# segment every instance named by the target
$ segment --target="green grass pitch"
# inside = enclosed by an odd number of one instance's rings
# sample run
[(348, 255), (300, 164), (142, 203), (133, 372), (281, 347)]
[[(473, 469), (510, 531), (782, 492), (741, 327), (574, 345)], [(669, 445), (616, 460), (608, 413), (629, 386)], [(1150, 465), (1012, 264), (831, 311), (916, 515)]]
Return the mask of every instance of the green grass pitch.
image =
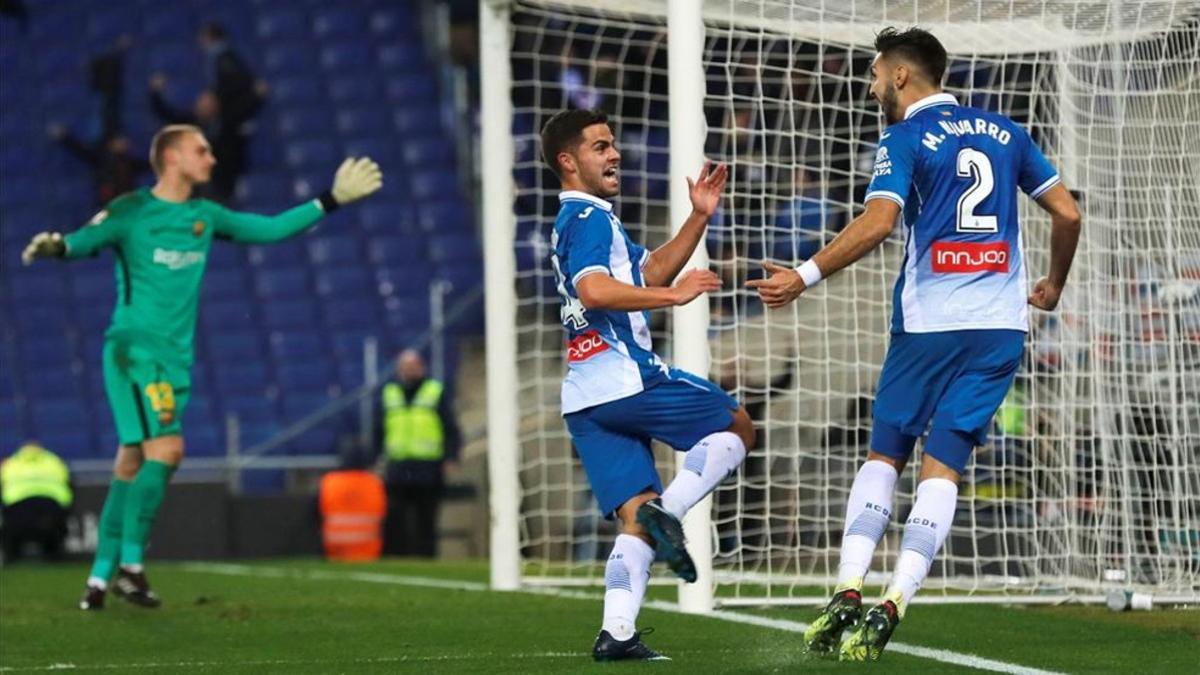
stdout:
[[(638, 621), (657, 630), (646, 642), (674, 659), (668, 664), (592, 664), (589, 651), (600, 617), (599, 589), (573, 593), (579, 597), (487, 591), (485, 564), (393, 561), (369, 565), (331, 565), (316, 561), (273, 561), (227, 566), (154, 563), (150, 575), (165, 603), (160, 610), (142, 610), (111, 597), (104, 612), (84, 613), (75, 608), (85, 571), (82, 566), (11, 566), (0, 571), (0, 673), (41, 672), (64, 669), (76, 672), (143, 673), (442, 673), (588, 673), (651, 669), (656, 673), (778, 673), (802, 670), (919, 673), (961, 672), (969, 668), (936, 658), (888, 652), (878, 664), (848, 664), (804, 658), (798, 634), (787, 630), (646, 608)], [(1024, 668), (1071, 673), (1200, 672), (1200, 610), (1178, 610), (1117, 614), (1095, 607), (1012, 607), (973, 605), (936, 606), (916, 605), (892, 640), (941, 655), (972, 656), (1007, 665), (1012, 673)], [(810, 619), (813, 609), (774, 608), (761, 610), (739, 609), (735, 613), (801, 623)], [(674, 596), (671, 587), (654, 587), (651, 594), (663, 600)]]

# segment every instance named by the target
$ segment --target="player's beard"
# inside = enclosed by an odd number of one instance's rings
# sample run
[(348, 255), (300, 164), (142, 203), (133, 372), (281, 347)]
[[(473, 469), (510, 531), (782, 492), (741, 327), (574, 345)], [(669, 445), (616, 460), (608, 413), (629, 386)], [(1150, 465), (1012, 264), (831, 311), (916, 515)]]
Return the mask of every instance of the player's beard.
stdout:
[(903, 120), (898, 99), (898, 94), (894, 84), (888, 83), (885, 88), (882, 96), (879, 102), (888, 125), (895, 124)]
[(594, 180), (590, 181), (588, 186), (591, 193), (604, 199), (608, 199), (619, 195), (619, 180), (615, 187), (609, 187), (608, 182), (603, 169), (596, 175)]

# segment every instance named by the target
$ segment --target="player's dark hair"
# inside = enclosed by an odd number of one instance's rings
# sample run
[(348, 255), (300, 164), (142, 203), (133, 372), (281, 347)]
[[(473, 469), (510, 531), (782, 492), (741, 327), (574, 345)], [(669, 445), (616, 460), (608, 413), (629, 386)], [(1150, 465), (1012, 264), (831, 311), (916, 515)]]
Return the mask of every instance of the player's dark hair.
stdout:
[(149, 157), (150, 165), (156, 175), (161, 175), (163, 168), (163, 160), (165, 151), (176, 143), (184, 135), (190, 133), (204, 134), (202, 130), (197, 126), (189, 124), (174, 124), (163, 127), (156, 133), (151, 142)]
[(215, 41), (220, 41), (226, 39), (226, 32), (222, 24), (215, 22), (208, 22), (203, 25), (201, 29), (201, 35), (208, 39)]
[(573, 109), (562, 111), (551, 117), (542, 128), (541, 135), (542, 156), (544, 161), (558, 177), (563, 177), (557, 159), (559, 154), (581, 142), (584, 129), (595, 124), (607, 124), (608, 118), (604, 111), (597, 109)]
[(915, 65), (936, 86), (940, 86), (947, 66), (947, 52), (939, 40), (928, 31), (914, 27), (901, 32), (893, 27), (886, 27), (876, 35), (874, 46), (877, 52), (885, 57), (895, 55)]

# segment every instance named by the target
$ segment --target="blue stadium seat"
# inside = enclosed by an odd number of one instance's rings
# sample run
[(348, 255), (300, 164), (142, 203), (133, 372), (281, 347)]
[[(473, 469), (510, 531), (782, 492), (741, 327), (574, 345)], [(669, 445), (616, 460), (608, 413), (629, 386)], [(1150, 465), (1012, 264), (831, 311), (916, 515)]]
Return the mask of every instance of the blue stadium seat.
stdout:
[(280, 111), (278, 115), (277, 128), (280, 135), (285, 138), (318, 136), (327, 135), (333, 126), (332, 114), (327, 108), (315, 107), (293, 108)]
[(260, 13), (255, 24), (257, 36), (265, 42), (282, 40), (299, 41), (311, 39), (308, 21), (304, 12), (298, 10), (280, 9), (269, 9)]
[(216, 362), (239, 363), (249, 361), (261, 361), (263, 354), (261, 342), (258, 331), (223, 331), (212, 333), (208, 338), (207, 344), (209, 357)]
[(350, 266), (348, 267), (331, 267), (318, 270), (316, 274), (316, 286), (318, 294), (331, 300), (339, 298), (359, 298), (375, 294), (370, 275), (366, 269), (360, 266)]
[(316, 327), (318, 321), (317, 317), (318, 313), (315, 303), (308, 299), (300, 300), (279, 300), (262, 304), (262, 324), (266, 329), (274, 331), (311, 330)]
[(379, 316), (376, 304), (373, 300), (350, 299), (336, 300), (331, 300), (324, 305), (325, 325), (332, 329), (371, 329), (379, 326)]
[(244, 395), (251, 398), (260, 396), (266, 389), (268, 383), (266, 366), (261, 362), (226, 363), (216, 362), (214, 370), (214, 385), (227, 395)]
[(340, 265), (350, 265), (359, 264), (362, 259), (361, 245), (358, 236), (329, 236), (310, 239), (307, 243), (309, 261), (314, 265), (321, 266), (333, 264)]
[[(168, 42), (174, 42), (180, 46), (186, 46), (190, 49), (191, 45), (187, 44), (194, 37), (194, 33), (197, 22), (195, 17), (185, 9), (177, 6), (172, 6), (168, 9), (146, 12), (142, 18), (144, 36), (149, 40)], [(151, 63), (152, 70), (155, 63), (152, 58)]]
[(320, 139), (318, 140), (310, 140), (296, 141), (289, 143), (285, 151), (285, 161), (292, 169), (309, 169), (317, 167), (328, 167), (332, 171), (341, 159), (339, 151), (334, 143), (327, 140)]
[(398, 202), (381, 201), (365, 203), (357, 209), (359, 221), (363, 229), (368, 232), (390, 235), (411, 235), (418, 232), (416, 218), (406, 202)]
[(9, 275), (7, 282), (9, 296), (14, 302), (25, 305), (48, 304), (58, 304), (63, 302), (68, 295), (66, 280), (62, 274), (44, 275), (23, 274), (19, 273)]
[(449, 231), (468, 232), (473, 230), (473, 216), (467, 212), (462, 202), (453, 202), (443, 201), (424, 205), (419, 209), (418, 220), (422, 231), (430, 234)]
[(211, 269), (207, 271), (202, 286), (202, 297), (204, 301), (245, 298), (247, 293), (247, 283), (241, 268), (229, 268), (225, 269)]
[(363, 15), (352, 5), (342, 8), (334, 8), (318, 10), (313, 19), (312, 25), (314, 37), (322, 41), (327, 41), (335, 39), (354, 40), (361, 40), (366, 30), (366, 24)]
[[(282, 492), (286, 487), (286, 472), (278, 469), (256, 469), (250, 468), (243, 471), (240, 480), (243, 494), (256, 495), (272, 494)], [(273, 427), (261, 427), (253, 430), (256, 435), (260, 435), (265, 438), (276, 431)]]
[(425, 171), (414, 172), (410, 177), (410, 182), (414, 199), (421, 201), (442, 201), (454, 199), (459, 193), (458, 176), (450, 169), (442, 169), (432, 168)]
[(21, 344), (20, 352), (21, 364), (28, 367), (33, 367), (40, 370), (53, 367), (69, 368), (71, 362), (75, 356), (75, 343), (68, 335), (60, 332), (46, 332), (39, 335), (27, 335)]
[(393, 296), (386, 299), (385, 306), (385, 324), (391, 328), (414, 334), (427, 330), (430, 325), (429, 299), (427, 295), (418, 296)]
[(347, 363), (359, 368), (359, 376), (361, 382), (361, 367), (364, 341), (368, 338), (375, 337), (375, 332), (367, 330), (340, 330), (336, 329), (332, 332), (331, 345), (339, 363)]
[(41, 428), (35, 428), (34, 435), (41, 444), (66, 460), (79, 459), (90, 459), (98, 455), (93, 443), (94, 438), (90, 431), (69, 425), (63, 425), (60, 420), (59, 425)]
[(328, 360), (317, 359), (304, 363), (279, 364), (276, 369), (276, 380), (282, 392), (309, 393), (322, 393), (327, 391), (332, 382), (332, 371)]
[[(223, 399), (222, 404), (224, 415), (236, 415), (244, 433), (247, 425), (275, 424), (279, 421), (275, 401), (253, 393), (236, 393), (231, 390)], [(241, 447), (246, 448), (247, 442), (243, 435)]]
[(336, 126), (339, 132), (345, 135), (380, 135), (387, 134), (389, 130), (389, 123), (388, 114), (386, 110), (374, 106), (343, 110), (337, 114)]
[(414, 263), (407, 263), (397, 266), (376, 269), (376, 282), (380, 295), (386, 298), (395, 295), (403, 296), (428, 295), (429, 282), (432, 275), (432, 267), (428, 262), (423, 261)]
[(197, 56), (196, 50), (191, 44), (176, 42), (157, 44), (149, 50), (148, 61), (148, 66), (151, 71), (164, 73), (171, 77), (189, 72), (195, 72), (204, 66)]
[(199, 310), (200, 320), (209, 330), (216, 329), (226, 330), (235, 329), (248, 329), (255, 326), (255, 319), (252, 306), (248, 300), (242, 299), (238, 300), (231, 299), (220, 301), (211, 301)]
[(299, 238), (292, 238), (286, 240), (260, 245), (253, 246), (247, 249), (247, 257), (252, 267), (267, 268), (277, 268), (294, 267), (302, 262), (305, 254), (303, 239)]
[(309, 77), (315, 72), (319, 64), (316, 51), (312, 49), (312, 45), (308, 42), (298, 42), (296, 43), (278, 43), (267, 46), (262, 55), (262, 61), (266, 73), (274, 78), (290, 76)]
[(435, 169), (447, 169), (451, 167), (454, 159), (454, 149), (449, 142), (440, 138), (410, 140), (403, 145), (403, 158), (406, 165), (414, 170), (422, 173)]
[(288, 442), (287, 453), (300, 456), (335, 454), (338, 450), (338, 431), (336, 427), (336, 422), (330, 422), (309, 429), (297, 437)]
[(214, 422), (213, 424), (188, 424), (185, 433), (185, 437), (187, 448), (187, 454), (192, 457), (211, 457), (224, 456), (227, 452), (224, 445), (222, 432), (224, 423), (218, 424)]
[(273, 103), (283, 107), (293, 107), (311, 105), (317, 105), (323, 103), (324, 94), (318, 82), (314, 81), (314, 76), (311, 73), (294, 77), (280, 78), (272, 81), (270, 96)]
[(307, 270), (300, 267), (291, 268), (260, 269), (256, 275), (255, 284), (255, 291), (260, 298), (267, 301), (306, 297), (311, 295), (311, 284)]
[(386, 174), (388, 170), (397, 168), (397, 145), (393, 138), (384, 136), (378, 137), (365, 137), (348, 140), (345, 144), (345, 155), (354, 157), (369, 156), (378, 163)]
[(407, 138), (417, 138), (432, 135), (440, 135), (442, 128), (442, 123), (436, 110), (423, 107), (412, 107), (402, 106), (393, 112), (392, 118), (395, 129)]
[(293, 422), (309, 416), (330, 402), (331, 398), (326, 393), (318, 393), (290, 391), (286, 389), (281, 401), (282, 419), (288, 422)]
[(96, 270), (72, 270), (71, 281), (71, 293), (77, 307), (85, 307), (101, 305), (110, 313), (115, 299), (115, 285), (114, 274), (112, 270)]
[(423, 106), (428, 105), (436, 98), (437, 92), (436, 82), (424, 73), (405, 73), (392, 75), (385, 78), (384, 90), (388, 99), (395, 102), (415, 106)]
[(78, 396), (67, 398), (69, 392), (59, 392), (55, 398), (35, 398), (30, 403), (30, 417), (35, 430), (42, 431), (50, 429), (72, 427), (77, 420), (85, 419), (89, 410), (84, 399)]
[(50, 306), (32, 306), (25, 304), (19, 313), (14, 314), (14, 320), (19, 332), (24, 335), (35, 336), (65, 332), (74, 323), (66, 307), (62, 305)]
[(283, 363), (291, 363), (298, 362), (307, 363), (324, 355), (324, 343), (319, 333), (279, 332), (272, 332), (269, 338), (271, 352), (276, 362)]
[(369, 45), (354, 41), (332, 44), (321, 49), (320, 56), (320, 62), (325, 71), (332, 75), (339, 75), (346, 72), (361, 72), (368, 69), (374, 60)]
[(236, 189), (236, 196), (239, 202), (254, 201), (276, 204), (276, 210), (291, 202), (290, 188), (287, 177), (283, 174), (271, 172), (263, 173), (250, 173), (240, 177)]
[(406, 6), (397, 4), (385, 9), (379, 9), (372, 12), (368, 20), (369, 30), (378, 37), (388, 39), (394, 39), (401, 36), (413, 34), (416, 30), (416, 21)]
[(368, 241), (368, 257), (372, 263), (384, 266), (401, 266), (427, 259), (427, 249), (425, 240), (398, 234), (382, 234), (371, 237)]
[(193, 428), (219, 426), (219, 421), (210, 399), (206, 397), (193, 395), (189, 400), (184, 413), (184, 421), (189, 431), (189, 446), (191, 441), (190, 432)]
[(375, 78), (368, 76), (340, 76), (327, 83), (327, 88), (330, 98), (336, 103), (342, 105), (352, 104), (379, 103), (379, 85)]
[(206, 279), (216, 271), (233, 268), (238, 269), (242, 268), (245, 263), (245, 247), (234, 243), (217, 241), (213, 243), (208, 252)]
[(382, 69), (394, 72), (418, 71), (427, 65), (420, 45), (406, 42), (382, 44), (376, 51), (376, 61)]
[(467, 264), (471, 267), (478, 265), (481, 259), (478, 243), (474, 235), (466, 234), (449, 234), (445, 235), (436, 235), (430, 240), (430, 259), (441, 265)]

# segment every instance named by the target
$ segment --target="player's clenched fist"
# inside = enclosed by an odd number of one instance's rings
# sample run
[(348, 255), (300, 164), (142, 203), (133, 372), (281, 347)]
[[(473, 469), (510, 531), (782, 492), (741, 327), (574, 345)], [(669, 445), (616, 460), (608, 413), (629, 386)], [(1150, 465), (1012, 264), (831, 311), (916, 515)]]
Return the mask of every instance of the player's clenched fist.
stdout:
[(686, 305), (703, 293), (719, 290), (722, 285), (720, 278), (710, 270), (692, 269), (681, 275), (673, 287), (676, 292), (676, 305)]
[(65, 252), (65, 245), (62, 235), (56, 232), (41, 232), (33, 237), (22, 253), (22, 262), (26, 265), (31, 264), (35, 258), (52, 257), (62, 257)]
[(363, 198), (379, 190), (382, 185), (382, 173), (378, 164), (368, 157), (348, 158), (341, 164), (336, 173), (331, 191), (333, 197), (340, 206)]

